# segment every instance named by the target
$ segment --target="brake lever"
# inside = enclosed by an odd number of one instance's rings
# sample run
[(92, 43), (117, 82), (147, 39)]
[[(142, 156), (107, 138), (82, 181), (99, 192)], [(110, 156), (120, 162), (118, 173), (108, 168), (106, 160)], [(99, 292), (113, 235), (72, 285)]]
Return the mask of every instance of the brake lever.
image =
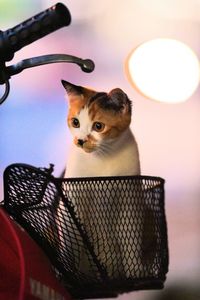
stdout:
[(89, 73), (93, 71), (95, 66), (93, 61), (89, 59), (82, 59), (75, 56), (64, 54), (49, 54), (51, 55), (46, 55), (25, 59), (17, 63), (17, 64), (6, 67), (6, 72), (10, 78), (10, 76), (11, 76), (19, 73), (25, 69), (47, 64), (58, 63), (74, 63), (80, 66), (81, 70), (85, 72)]
[(7, 68), (4, 64), (3, 76), (4, 74), (1, 84), (5, 83), (5, 91), (3, 95), (0, 99), (0, 105), (5, 101), (8, 95), (10, 90), (10, 86), (9, 81), (10, 77), (21, 72), (26, 69), (47, 64), (56, 63), (74, 63), (78, 65), (81, 69), (83, 71), (87, 73), (89, 73), (93, 71), (95, 67), (95, 65), (93, 61), (89, 59), (82, 59), (78, 57), (70, 55), (64, 54), (52, 54), (48, 55), (45, 55), (31, 58), (25, 59), (13, 65), (7, 66)]

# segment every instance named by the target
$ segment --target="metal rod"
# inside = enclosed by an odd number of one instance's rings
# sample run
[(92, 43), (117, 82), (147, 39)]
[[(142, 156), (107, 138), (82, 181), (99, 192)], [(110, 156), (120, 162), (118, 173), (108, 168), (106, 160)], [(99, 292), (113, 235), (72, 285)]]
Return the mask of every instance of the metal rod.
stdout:
[(19, 73), (25, 69), (30, 68), (37, 66), (54, 63), (74, 63), (80, 66), (82, 71), (89, 73), (93, 71), (95, 66), (93, 61), (89, 59), (82, 59), (75, 56), (64, 54), (51, 54), (49, 55), (45, 55), (31, 58), (23, 60), (14, 65), (13, 65), (6, 67), (6, 73), (8, 73), (10, 77), (11, 76)]

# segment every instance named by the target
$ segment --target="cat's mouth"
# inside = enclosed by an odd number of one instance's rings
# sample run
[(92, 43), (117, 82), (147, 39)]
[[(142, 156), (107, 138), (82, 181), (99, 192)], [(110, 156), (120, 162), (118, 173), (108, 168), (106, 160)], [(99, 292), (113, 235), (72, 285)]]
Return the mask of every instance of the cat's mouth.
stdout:
[(84, 145), (80, 146), (82, 145), (77, 145), (77, 146), (87, 153), (90, 153), (95, 151), (96, 149), (96, 147), (92, 146), (94, 147), (85, 144)]
[(75, 138), (74, 140), (74, 144), (78, 147), (80, 148), (87, 153), (90, 153), (95, 151), (96, 149), (96, 145), (95, 143), (88, 140), (82, 140)]

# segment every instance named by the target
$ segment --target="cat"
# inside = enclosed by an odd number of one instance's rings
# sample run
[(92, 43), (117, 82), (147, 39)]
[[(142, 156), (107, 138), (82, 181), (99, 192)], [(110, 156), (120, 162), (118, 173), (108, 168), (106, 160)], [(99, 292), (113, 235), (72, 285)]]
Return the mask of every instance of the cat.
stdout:
[(72, 84), (62, 79), (62, 83), (67, 92), (69, 104), (69, 110), (67, 122), (74, 139), (73, 143), (67, 163), (64, 177), (83, 177), (137, 175), (140, 175), (140, 165), (138, 147), (135, 139), (130, 129), (131, 115), (132, 108), (131, 103), (126, 94), (121, 89), (117, 88), (112, 90), (108, 93), (95, 91), (90, 89)]
[[(134, 136), (130, 128), (132, 112), (132, 105), (127, 95), (119, 88), (112, 89), (109, 93), (104, 92), (100, 92), (62, 80), (62, 84), (67, 92), (68, 104), (68, 110), (67, 123), (72, 135), (73, 140), (67, 161), (64, 177), (67, 178), (123, 176), (140, 175), (140, 164), (138, 147)], [(125, 250), (117, 231), (121, 230), (121, 225), (118, 221), (118, 217), (115, 218), (115, 214), (118, 214), (122, 223), (126, 224), (127, 214), (120, 210), (120, 183), (112, 185), (112, 190), (108, 189), (104, 194), (105, 200), (105, 209), (111, 209), (111, 214), (114, 216), (115, 224), (110, 215), (103, 219), (100, 225), (98, 221), (93, 226), (88, 229), (88, 221), (91, 217), (89, 209), (78, 209), (76, 212), (82, 224), (86, 226), (86, 231), (90, 232), (90, 236), (93, 241), (98, 240), (96, 231), (101, 231), (103, 226), (110, 227), (108, 231), (116, 232), (115, 238), (111, 232), (102, 238), (102, 250), (99, 242), (98, 246), (94, 247), (98, 257), (106, 269), (108, 274), (114, 276), (119, 276), (122, 272), (124, 275), (123, 263), (120, 252), (129, 251), (125, 256), (130, 256), (132, 250), (128, 245)], [(91, 197), (91, 187), (87, 185), (82, 191), (86, 207), (90, 207), (92, 212), (99, 200), (95, 191), (92, 191), (93, 195)], [(109, 266), (112, 264), (101, 253), (101, 251), (106, 251), (110, 244), (114, 245), (114, 253), (112, 258), (115, 262), (116, 266), (115, 270)], [(77, 267), (84, 273), (90, 272), (89, 261), (84, 262)], [(68, 191), (67, 197), (75, 207), (79, 206), (79, 199), (75, 199), (73, 195)], [(115, 199), (107, 201), (113, 191), (115, 194)], [(100, 218), (100, 212), (96, 211), (96, 219)], [(84, 253), (81, 260), (86, 260)], [(131, 206), (125, 210), (131, 210)], [(130, 225), (135, 228), (136, 224)]]

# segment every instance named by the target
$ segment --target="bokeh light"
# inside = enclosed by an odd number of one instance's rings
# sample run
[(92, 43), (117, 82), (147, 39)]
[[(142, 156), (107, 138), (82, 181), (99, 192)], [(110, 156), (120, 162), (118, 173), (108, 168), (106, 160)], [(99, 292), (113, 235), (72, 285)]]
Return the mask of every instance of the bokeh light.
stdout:
[(136, 89), (145, 96), (151, 99), (163, 102), (172, 103), (178, 103), (187, 100), (195, 91), (198, 86), (200, 78), (200, 74), (199, 61), (192, 49), (185, 44), (177, 40), (160, 38), (158, 39), (151, 40), (141, 45), (131, 52), (127, 60), (126, 68), (129, 79)]

